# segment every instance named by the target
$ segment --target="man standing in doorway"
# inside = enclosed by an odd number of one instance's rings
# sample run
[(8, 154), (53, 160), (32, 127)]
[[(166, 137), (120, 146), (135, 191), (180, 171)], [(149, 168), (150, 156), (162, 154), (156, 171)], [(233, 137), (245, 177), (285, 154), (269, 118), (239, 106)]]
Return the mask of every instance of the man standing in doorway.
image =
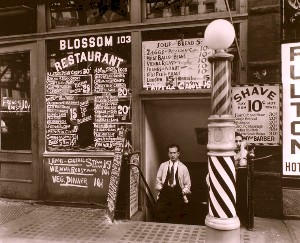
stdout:
[(247, 165), (247, 156), (248, 152), (246, 146), (246, 142), (241, 134), (237, 132), (235, 132), (235, 136), (236, 150), (235, 149), (236, 155), (234, 156), (235, 162), (235, 166), (238, 167), (246, 167)]
[(183, 163), (179, 161), (180, 149), (179, 145), (174, 144), (168, 145), (168, 155), (170, 160), (162, 163), (159, 168), (156, 179), (156, 184), (155, 188), (158, 192), (157, 199), (157, 204), (156, 217), (159, 222), (174, 223), (182, 223), (184, 213), (188, 200), (187, 195), (191, 193), (190, 189), (191, 187), (191, 182), (189, 172), (187, 168)]

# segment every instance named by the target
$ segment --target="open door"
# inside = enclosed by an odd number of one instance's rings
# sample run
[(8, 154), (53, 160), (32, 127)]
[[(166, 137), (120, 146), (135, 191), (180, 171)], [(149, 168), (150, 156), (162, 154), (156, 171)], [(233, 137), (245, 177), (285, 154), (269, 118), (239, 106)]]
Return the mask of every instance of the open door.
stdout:
[(1, 100), (0, 111), (1, 128), (0, 139), (0, 197), (24, 199), (37, 199), (38, 184), (37, 167), (38, 167), (37, 114), (38, 95), (36, 90), (37, 75), (35, 49), (35, 44), (27, 44), (18, 46), (0, 48), (0, 102)]

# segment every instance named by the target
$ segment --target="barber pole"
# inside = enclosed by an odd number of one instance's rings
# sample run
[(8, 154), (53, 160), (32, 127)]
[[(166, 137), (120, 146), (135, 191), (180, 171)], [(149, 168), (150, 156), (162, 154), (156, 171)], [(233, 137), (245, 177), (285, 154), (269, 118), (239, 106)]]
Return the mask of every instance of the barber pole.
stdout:
[(235, 147), (235, 124), (231, 109), (231, 69), (230, 67), (233, 55), (220, 51), (208, 58), (212, 65), (212, 114), (208, 120), (208, 151), (209, 163), (208, 167), (209, 171), (209, 211), (205, 221), (206, 225), (219, 230), (230, 230), (240, 228), (240, 222), (236, 213), (236, 175), (234, 163)]
[(212, 78), (213, 82), (212, 99), (212, 114), (221, 115), (231, 114), (231, 106), (230, 99), (231, 93), (230, 95), (231, 89), (230, 84), (228, 81), (231, 77), (231, 68), (228, 66), (231, 65), (231, 61), (234, 57), (225, 57), (229, 59), (227, 60), (219, 60), (219, 58), (213, 56), (209, 58), (209, 59), (212, 65)]

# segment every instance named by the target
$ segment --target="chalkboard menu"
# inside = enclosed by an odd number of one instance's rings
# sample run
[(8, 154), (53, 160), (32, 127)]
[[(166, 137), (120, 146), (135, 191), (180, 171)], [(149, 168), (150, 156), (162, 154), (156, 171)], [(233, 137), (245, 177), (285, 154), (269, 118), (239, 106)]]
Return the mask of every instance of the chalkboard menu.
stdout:
[[(124, 147), (125, 143), (125, 138), (122, 137), (122, 133), (119, 133), (117, 139), (113, 160), (111, 173), (108, 190), (107, 201), (108, 215), (113, 222), (114, 218), (116, 207), (120, 178), (122, 163)], [(120, 137), (119, 134), (121, 135)]]
[(181, 90), (186, 89), (211, 89), (210, 64), (208, 61), (208, 57), (213, 54), (213, 50), (209, 49), (204, 43), (202, 38), (191, 38), (189, 39), (166, 40), (156, 41), (146, 41), (142, 43), (143, 67), (143, 88), (147, 90), (172, 90), (177, 89)]
[(105, 206), (107, 196), (109, 183), (112, 172), (113, 158), (111, 157), (82, 156), (70, 157), (65, 157), (61, 156), (57, 157), (50, 156), (44, 158), (44, 164), (46, 172), (45, 175), (46, 191), (48, 198), (56, 201), (61, 200), (73, 202), (76, 201), (97, 203)]
[(131, 88), (129, 83), (131, 43), (131, 38), (130, 34), (119, 34), (50, 40), (47, 42), (48, 50), (48, 70), (46, 78), (46, 142), (47, 150), (52, 152), (63, 151), (114, 151), (117, 140), (117, 131), (130, 128), (131, 124)]
[(135, 166), (130, 165), (129, 186), (129, 218), (131, 218), (138, 210), (139, 203), (138, 205), (139, 199), (139, 178), (140, 176), (138, 168), (136, 166), (140, 166), (140, 153), (138, 152), (134, 152), (136, 153), (132, 153), (130, 157), (130, 164), (132, 164), (137, 165)]

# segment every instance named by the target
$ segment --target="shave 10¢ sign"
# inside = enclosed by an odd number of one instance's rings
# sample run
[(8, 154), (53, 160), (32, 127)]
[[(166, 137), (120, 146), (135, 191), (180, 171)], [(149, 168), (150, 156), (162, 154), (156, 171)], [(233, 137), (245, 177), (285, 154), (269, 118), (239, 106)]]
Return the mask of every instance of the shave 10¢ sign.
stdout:
[(236, 131), (243, 135), (248, 144), (259, 145), (279, 145), (281, 142), (281, 133), (280, 129), (281, 121), (280, 117), (281, 117), (280, 105), (281, 101), (281, 88), (279, 84), (272, 84), (268, 85), (264, 84), (248, 84), (246, 85), (237, 85), (232, 87), (232, 109), (236, 125)]

